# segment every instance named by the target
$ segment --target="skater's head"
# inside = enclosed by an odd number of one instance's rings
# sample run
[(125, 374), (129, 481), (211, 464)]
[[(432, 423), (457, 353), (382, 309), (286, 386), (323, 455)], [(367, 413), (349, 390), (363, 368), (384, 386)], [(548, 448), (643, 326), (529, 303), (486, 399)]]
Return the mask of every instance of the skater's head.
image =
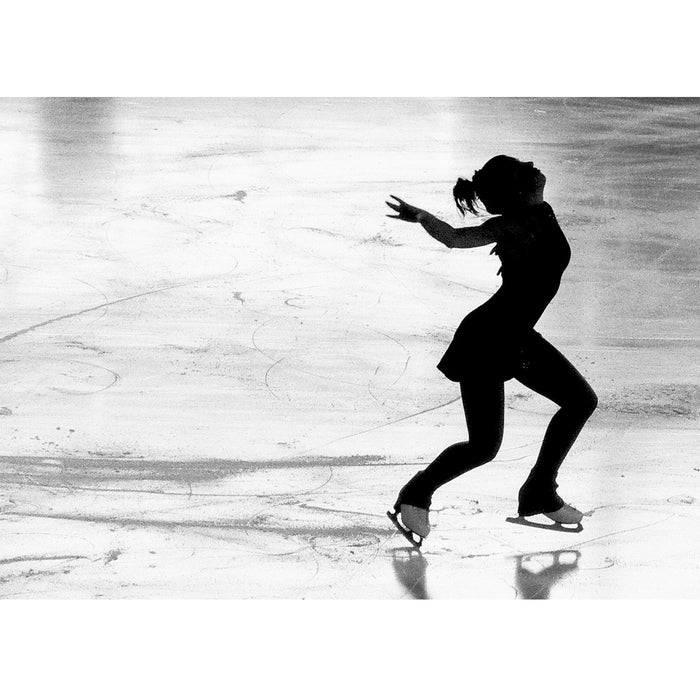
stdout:
[(467, 211), (477, 214), (477, 200), (481, 202), (486, 210), (492, 214), (505, 214), (516, 211), (531, 202), (537, 197), (541, 198), (546, 180), (545, 176), (530, 162), (526, 162), (504, 155), (498, 155), (491, 159), (479, 170), (475, 171), (471, 181), (459, 178), (453, 190), (453, 195), (459, 211), (463, 214)]

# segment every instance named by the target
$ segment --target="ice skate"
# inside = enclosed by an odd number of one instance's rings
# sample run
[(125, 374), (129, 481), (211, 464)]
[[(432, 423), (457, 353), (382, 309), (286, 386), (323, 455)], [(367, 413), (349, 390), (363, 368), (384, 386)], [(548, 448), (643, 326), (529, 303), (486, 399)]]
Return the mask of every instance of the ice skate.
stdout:
[[(581, 520), (584, 514), (574, 507), (565, 503), (555, 491), (544, 497), (536, 491), (529, 484), (522, 487), (519, 494), (519, 500), (518, 517), (514, 519), (506, 519), (511, 522), (549, 529), (560, 529), (569, 532), (578, 532), (582, 530)], [(554, 522), (550, 524), (544, 524), (528, 521), (527, 517), (541, 515)], [(563, 526), (577, 526), (572, 529)]]
[(564, 503), (562, 507), (552, 512), (548, 512), (542, 513), (548, 518), (557, 523), (561, 524), (576, 525), (580, 523), (583, 517), (583, 513), (571, 505)]
[(557, 513), (566, 506), (565, 502), (556, 492), (556, 484), (552, 487), (529, 483), (526, 482), (521, 488), (518, 495), (518, 515), (522, 517), (527, 517), (542, 514), (553, 513)]
[(400, 491), (392, 511), (387, 511), (387, 515), (401, 533), (416, 547), (420, 547), (424, 538), (430, 533), (429, 517), (430, 497), (425, 497), (416, 486), (423, 472), (419, 470)]
[(429, 510), (410, 505), (401, 504), (399, 508), (393, 511), (387, 511), (387, 515), (404, 537), (414, 546), (420, 548), (425, 537), (430, 533)]

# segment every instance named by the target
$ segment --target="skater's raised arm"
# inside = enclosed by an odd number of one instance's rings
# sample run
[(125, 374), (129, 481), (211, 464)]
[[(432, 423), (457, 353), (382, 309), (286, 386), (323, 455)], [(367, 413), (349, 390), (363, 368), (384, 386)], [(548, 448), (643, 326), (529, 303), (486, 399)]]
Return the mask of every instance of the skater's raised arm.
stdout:
[(478, 226), (455, 228), (426, 211), (409, 204), (396, 196), (390, 195), (399, 203), (385, 202), (392, 209), (398, 213), (394, 215), (386, 215), (390, 218), (395, 218), (403, 221), (420, 223), (431, 236), (449, 248), (469, 248), (487, 245), (497, 241), (497, 221), (501, 217), (495, 217)]

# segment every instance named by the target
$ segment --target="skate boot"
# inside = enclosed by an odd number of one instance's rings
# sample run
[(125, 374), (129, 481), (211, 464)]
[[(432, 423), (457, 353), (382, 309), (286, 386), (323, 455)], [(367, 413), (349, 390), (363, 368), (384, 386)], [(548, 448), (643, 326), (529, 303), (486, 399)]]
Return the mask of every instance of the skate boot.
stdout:
[(526, 517), (541, 514), (553, 521), (560, 524), (576, 525), (580, 523), (583, 515), (578, 509), (564, 502), (556, 492), (556, 483), (553, 490), (534, 486), (526, 482), (519, 492), (519, 502), (518, 515)]
[(406, 528), (421, 538), (425, 538), (430, 534), (429, 510), (410, 505), (402, 504), (400, 510), (401, 520)]
[(526, 482), (519, 491), (518, 500), (519, 501), (518, 512), (518, 516), (531, 516), (551, 512), (556, 512), (564, 506), (564, 502), (558, 495), (555, 488), (551, 486), (536, 484)]
[(555, 511), (542, 513), (547, 517), (557, 523), (575, 525), (580, 523), (583, 517), (583, 513), (573, 506), (564, 503), (564, 505)]
[(422, 472), (418, 472), (400, 491), (392, 511), (387, 511), (387, 515), (401, 533), (413, 546), (420, 548), (423, 540), (430, 533), (429, 510), (431, 499), (423, 495), (417, 490), (415, 485)]

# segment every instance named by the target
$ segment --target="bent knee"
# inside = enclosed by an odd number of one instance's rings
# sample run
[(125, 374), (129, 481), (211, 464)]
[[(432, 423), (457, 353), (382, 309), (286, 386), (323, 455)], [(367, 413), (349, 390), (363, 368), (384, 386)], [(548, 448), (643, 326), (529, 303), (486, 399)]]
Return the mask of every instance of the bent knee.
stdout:
[(497, 455), (501, 446), (501, 440), (494, 441), (475, 443), (470, 443), (470, 447), (472, 451), (471, 458), (481, 463), (491, 462)]
[(583, 403), (583, 408), (586, 412), (588, 417), (593, 414), (597, 407), (599, 402), (597, 394), (591, 389)]
[(587, 420), (595, 411), (598, 405), (598, 397), (594, 391), (591, 389), (587, 392), (579, 396), (574, 400), (567, 404), (566, 408), (570, 411), (581, 417), (582, 420)]

